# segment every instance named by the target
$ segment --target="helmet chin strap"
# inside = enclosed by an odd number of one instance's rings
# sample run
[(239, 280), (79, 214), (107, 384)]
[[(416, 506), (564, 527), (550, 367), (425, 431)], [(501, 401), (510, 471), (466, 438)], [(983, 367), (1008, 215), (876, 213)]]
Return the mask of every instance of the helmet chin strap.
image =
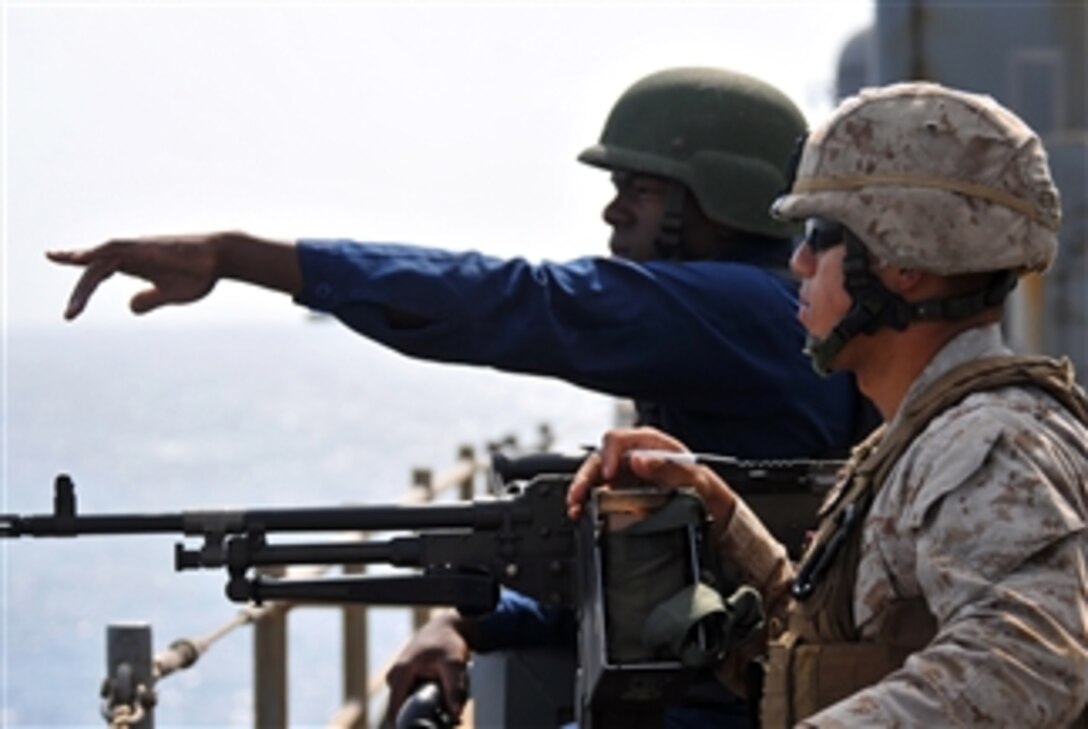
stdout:
[(964, 319), (1000, 304), (1015, 287), (1018, 281), (1016, 273), (1010, 270), (994, 272), (986, 286), (969, 293), (911, 303), (888, 289), (872, 271), (863, 244), (853, 233), (844, 227), (843, 232), (847, 252), (843, 259), (844, 287), (851, 298), (851, 307), (830, 333), (824, 338), (808, 337), (805, 350), (818, 373), (825, 376), (831, 373), (834, 360), (850, 340), (861, 334), (871, 335), (881, 328), (890, 328), (901, 331), (916, 321), (954, 321)]
[(670, 180), (666, 195), (662, 218), (658, 232), (654, 242), (655, 248), (660, 258), (667, 260), (678, 260), (684, 258), (683, 241), (684, 218), (683, 214), (686, 197), (685, 185)]

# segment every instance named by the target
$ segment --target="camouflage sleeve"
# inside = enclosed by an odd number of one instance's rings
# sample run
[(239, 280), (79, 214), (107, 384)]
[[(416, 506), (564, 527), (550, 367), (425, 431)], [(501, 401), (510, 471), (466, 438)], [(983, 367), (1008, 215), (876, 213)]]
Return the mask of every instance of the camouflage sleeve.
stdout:
[(807, 720), (814, 727), (892, 726), (1068, 727), (1088, 702), (1088, 497), (1088, 461), (1084, 429), (1066, 424), (1074, 439), (1056, 437), (1032, 417), (1011, 421), (990, 409), (930, 437), (928, 446), (915, 450), (909, 476), (885, 486), (900, 489), (903, 495), (894, 532), (908, 535), (909, 549), (879, 555), (895, 590), (915, 588), (924, 596), (938, 623), (938, 634), (926, 648), (910, 656), (902, 670)]
[(776, 637), (784, 625), (784, 617), (789, 601), (789, 590), (794, 574), (794, 568), (788, 557), (786, 548), (772, 536), (760, 519), (742, 500), (738, 499), (733, 515), (716, 540), (721, 560), (735, 565), (741, 571), (741, 581), (754, 587), (762, 594), (772, 638)]
[(758, 589), (762, 597), (766, 617), (764, 628), (737, 650), (730, 653), (716, 670), (718, 680), (739, 696), (746, 696), (749, 688), (749, 663), (765, 652), (768, 641), (777, 637), (784, 630), (794, 569), (784, 546), (774, 538), (759, 518), (742, 500), (738, 499), (732, 515), (717, 537), (716, 545), (721, 559), (736, 566), (740, 573), (741, 581)]

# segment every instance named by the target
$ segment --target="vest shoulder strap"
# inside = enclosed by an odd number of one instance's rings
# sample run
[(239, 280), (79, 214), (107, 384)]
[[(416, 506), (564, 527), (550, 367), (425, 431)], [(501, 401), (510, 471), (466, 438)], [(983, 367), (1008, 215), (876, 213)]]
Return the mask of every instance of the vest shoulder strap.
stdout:
[(893, 602), (882, 617), (881, 630), (874, 640), (862, 642), (854, 622), (853, 607), (863, 523), (874, 497), (899, 459), (931, 420), (972, 393), (1012, 386), (1040, 387), (1088, 426), (1088, 400), (1074, 381), (1072, 368), (1067, 360), (1057, 362), (1039, 357), (1002, 356), (971, 362), (948, 372), (912, 401), (891, 431), (882, 428), (857, 448), (842, 477), (847, 480), (835, 501), (825, 508), (821, 526), (798, 575), (800, 580), (808, 566), (832, 552), (822, 578), (807, 598), (794, 603), (786, 632), (770, 646), (761, 715), (764, 728), (782, 729), (879, 680), (902, 665), (906, 657), (927, 645), (936, 633), (936, 622), (921, 596)]
[[(819, 583), (798, 606), (790, 626), (801, 631), (803, 640), (810, 641), (858, 641), (853, 612), (853, 595), (859, 561), (862, 524), (876, 494), (909, 446), (937, 416), (960, 402), (970, 394), (1013, 386), (1037, 386), (1057, 400), (1077, 418), (1088, 425), (1088, 399), (1076, 384), (1072, 366), (1066, 358), (1059, 361), (1037, 356), (996, 356), (969, 362), (950, 370), (909, 403), (893, 429), (881, 428), (856, 449), (843, 477), (848, 480), (835, 503), (828, 508), (798, 573), (800, 581), (819, 559), (826, 565), (821, 571)], [(833, 546), (835, 554), (828, 555)]]

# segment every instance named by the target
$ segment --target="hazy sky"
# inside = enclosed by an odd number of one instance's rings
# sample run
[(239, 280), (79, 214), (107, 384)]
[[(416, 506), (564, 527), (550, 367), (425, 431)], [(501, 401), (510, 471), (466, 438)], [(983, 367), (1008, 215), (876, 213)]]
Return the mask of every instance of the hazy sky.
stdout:
[[(58, 322), (76, 272), (46, 263), (41, 252), (52, 247), (83, 247), (116, 236), (236, 228), (277, 236), (335, 236), (408, 242), (557, 260), (604, 251), (606, 232), (599, 213), (611, 190), (606, 173), (576, 163), (577, 152), (595, 141), (610, 106), (624, 89), (646, 73), (677, 65), (718, 65), (757, 75), (783, 88), (814, 122), (828, 111), (836, 58), (846, 38), (872, 21), (869, 0), (750, 1), (704, 3), (526, 3), (197, 4), (4, 3), (4, 314), (6, 323)], [(208, 303), (160, 315), (168, 323), (283, 316), (288, 303), (226, 285)], [(136, 285), (111, 281), (85, 315), (88, 326), (128, 317), (127, 302)]]

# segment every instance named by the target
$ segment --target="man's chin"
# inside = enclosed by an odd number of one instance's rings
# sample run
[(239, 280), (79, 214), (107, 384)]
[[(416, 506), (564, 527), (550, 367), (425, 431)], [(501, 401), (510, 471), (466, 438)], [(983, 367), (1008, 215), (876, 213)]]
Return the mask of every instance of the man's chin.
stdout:
[(838, 348), (832, 348), (826, 339), (818, 337), (811, 333), (807, 333), (803, 352), (810, 360), (815, 371), (822, 376), (829, 376), (837, 369), (834, 364), (841, 352)]

